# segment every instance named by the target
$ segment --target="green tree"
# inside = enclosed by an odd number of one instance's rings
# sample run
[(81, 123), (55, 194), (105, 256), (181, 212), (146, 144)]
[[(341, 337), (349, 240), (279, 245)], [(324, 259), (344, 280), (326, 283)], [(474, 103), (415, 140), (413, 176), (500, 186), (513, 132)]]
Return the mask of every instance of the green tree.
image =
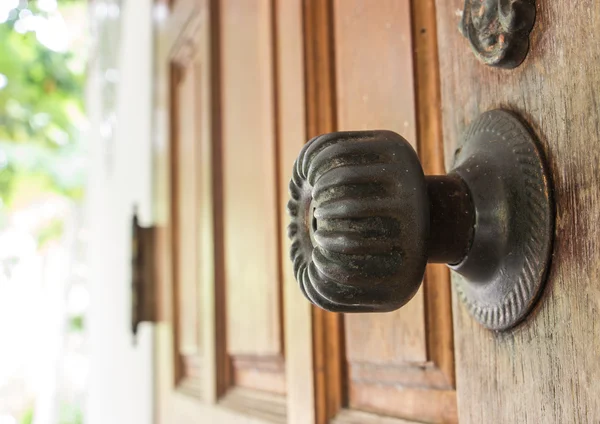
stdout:
[[(82, 151), (80, 134), (83, 120), (84, 62), (81, 53), (53, 50), (43, 43), (41, 29), (54, 19), (59, 18), (58, 12), (40, 8), (42, 2), (20, 0), (0, 25), (0, 197), (4, 205), (9, 205), (20, 179), (44, 179), (51, 190), (70, 195), (79, 195), (83, 181), (82, 175), (75, 175), (70, 179), (61, 176), (55, 165), (60, 164), (62, 158)], [(82, 2), (74, 0), (63, 0), (58, 3), (63, 8)], [(22, 149), (27, 147), (29, 156), (19, 154)], [(39, 159), (32, 164), (31, 156)]]

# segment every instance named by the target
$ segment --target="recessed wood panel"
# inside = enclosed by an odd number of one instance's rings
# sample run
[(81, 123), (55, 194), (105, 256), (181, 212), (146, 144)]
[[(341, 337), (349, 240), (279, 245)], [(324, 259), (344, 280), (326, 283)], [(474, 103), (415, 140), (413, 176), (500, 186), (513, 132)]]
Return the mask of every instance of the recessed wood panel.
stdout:
[(278, 233), (276, 156), (271, 3), (267, 1), (226, 0), (221, 2), (221, 18), (223, 118), (223, 148), (224, 228), (225, 232), (228, 350), (230, 354), (263, 355), (281, 354), (281, 318), (280, 277), (278, 259)]
[(178, 166), (175, 172), (175, 205), (177, 226), (176, 237), (176, 267), (177, 271), (179, 316), (178, 322), (179, 336), (178, 346), (180, 354), (184, 356), (200, 355), (201, 349), (200, 342), (199, 309), (201, 305), (199, 294), (198, 261), (201, 257), (198, 238), (199, 218), (199, 179), (197, 164), (199, 159), (198, 144), (199, 139), (197, 126), (198, 102), (199, 87), (197, 85), (198, 70), (196, 63), (192, 62), (187, 68), (175, 67), (172, 74), (177, 80), (175, 86), (175, 105), (177, 112), (177, 138), (174, 144), (174, 152)]
[[(410, 10), (409, 1), (385, 0), (379, 2), (375, 9), (369, 1), (359, 0), (337, 0), (335, 4), (335, 36), (338, 125), (338, 130), (388, 129), (399, 133), (416, 147), (416, 127)], [(420, 290), (413, 299), (400, 310), (387, 314), (346, 315), (347, 358), (350, 362), (399, 363), (426, 361), (425, 319), (423, 294)], [(356, 31), (358, 25), (362, 30)]]
[(211, 60), (209, 14), (208, 4), (204, 1), (180, 0), (167, 20), (158, 22), (157, 57), (155, 151), (156, 181), (157, 257), (158, 261), (160, 317), (161, 323), (168, 325), (157, 339), (161, 352), (171, 352), (166, 363), (161, 363), (160, 374), (161, 406), (170, 403), (177, 394), (184, 393), (196, 402), (214, 402), (225, 371), (224, 362), (219, 360), (215, 334), (222, 320), (217, 313), (220, 274), (217, 266), (222, 257), (215, 243), (220, 237), (220, 203), (214, 198), (220, 169), (216, 156), (214, 121), (218, 115), (211, 106), (215, 91), (211, 85), (213, 74)]
[(200, 274), (202, 257), (199, 237), (201, 225), (200, 201), (201, 195), (201, 177), (198, 165), (200, 161), (200, 127), (202, 123), (199, 118), (200, 74), (199, 64), (191, 57), (187, 63), (174, 64), (172, 68), (172, 101), (174, 114), (172, 155), (177, 166), (173, 170), (173, 194), (174, 236), (173, 240), (175, 296), (177, 314), (176, 329), (176, 350), (179, 360), (179, 372), (178, 379), (187, 386), (201, 393), (202, 334), (201, 329), (202, 285), (208, 283), (202, 279)]
[(227, 350), (232, 366), (232, 385), (280, 394), (285, 394), (285, 369), (283, 355), (283, 327), (281, 273), (280, 262), (278, 171), (276, 137), (276, 59), (274, 55), (274, 15), (271, 1), (226, 0), (221, 2), (222, 131), (225, 271), (227, 338)]
[[(436, 275), (447, 288), (448, 280), (437, 270), (429, 274), (428, 286), (419, 290), (412, 300), (398, 311), (384, 314), (349, 314), (345, 316), (345, 359), (347, 364), (348, 406), (353, 409), (430, 422), (452, 422), (456, 420), (456, 404), (452, 378), (447, 366), (439, 361), (439, 348), (429, 334), (435, 327), (437, 332), (445, 332), (443, 340), (451, 337), (450, 297), (446, 296), (441, 299), (446, 305), (440, 314), (427, 308), (441, 294), (437, 289), (425, 290), (435, 284)], [(337, 130), (388, 129), (401, 134), (420, 152), (422, 144), (431, 150), (431, 143), (441, 145), (441, 139), (420, 132), (420, 115), (429, 105), (418, 103), (420, 89), (436, 88), (437, 80), (429, 81), (421, 87), (415, 71), (419, 64), (414, 57), (423, 40), (413, 38), (413, 9), (409, 0), (380, 0), (375, 8), (369, 0), (335, 0), (334, 5), (334, 38), (337, 111)], [(423, 10), (421, 5), (418, 11), (434, 16), (434, 10)], [(439, 106), (439, 99), (434, 96), (427, 98)], [(446, 326), (440, 326), (439, 321), (445, 322)]]

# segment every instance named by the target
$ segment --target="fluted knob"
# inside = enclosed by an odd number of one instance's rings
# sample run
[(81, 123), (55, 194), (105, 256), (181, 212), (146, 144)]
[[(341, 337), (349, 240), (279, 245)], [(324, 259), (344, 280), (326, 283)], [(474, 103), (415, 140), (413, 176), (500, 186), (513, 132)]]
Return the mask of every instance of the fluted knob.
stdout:
[(445, 263), (464, 277), (456, 283), (460, 297), (477, 320), (487, 327), (496, 330), (509, 328), (521, 320), (531, 308), (541, 289), (549, 259), (552, 236), (553, 210), (548, 176), (535, 139), (521, 121), (510, 113), (498, 110), (484, 113), (472, 124), (455, 156), (455, 166), (447, 176), (425, 176), (416, 153), (406, 140), (394, 132), (381, 130), (330, 133), (316, 137), (305, 145), (294, 165), (288, 208), (291, 219), (289, 233), (294, 273), (303, 293), (314, 304), (333, 312), (384, 312), (398, 309), (412, 298), (420, 286), (427, 262)]
[(431, 223), (428, 185), (416, 153), (405, 139), (392, 131), (360, 131), (331, 133), (314, 138), (302, 150), (295, 164), (290, 188), (291, 196), (288, 207), (292, 220), (288, 230), (293, 243), (291, 253), (296, 277), (304, 293), (313, 303), (328, 310), (342, 312), (382, 312), (397, 309), (413, 297), (420, 285), (428, 259)]

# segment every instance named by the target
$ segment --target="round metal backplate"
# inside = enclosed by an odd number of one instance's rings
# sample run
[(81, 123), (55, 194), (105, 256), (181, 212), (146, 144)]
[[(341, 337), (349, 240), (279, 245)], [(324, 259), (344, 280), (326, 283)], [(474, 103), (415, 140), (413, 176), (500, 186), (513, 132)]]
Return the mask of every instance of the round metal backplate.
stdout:
[(462, 262), (451, 267), (463, 277), (454, 279), (458, 293), (472, 315), (484, 326), (493, 330), (506, 330), (516, 325), (529, 313), (542, 291), (550, 260), (554, 227), (554, 213), (550, 179), (536, 139), (524, 123), (512, 113), (500, 109), (481, 114), (465, 133), (460, 147), (455, 154), (455, 163), (452, 172), (461, 176), (469, 187), (473, 201), (476, 217), (474, 236), (469, 252)]

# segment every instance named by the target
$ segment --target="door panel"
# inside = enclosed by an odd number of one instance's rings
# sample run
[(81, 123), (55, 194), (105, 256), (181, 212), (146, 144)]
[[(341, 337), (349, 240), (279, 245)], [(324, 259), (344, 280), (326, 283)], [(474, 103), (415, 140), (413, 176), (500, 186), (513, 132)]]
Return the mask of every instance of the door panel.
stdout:
[(220, 251), (216, 248), (220, 225), (220, 204), (213, 201), (220, 169), (217, 150), (212, 142), (215, 131), (214, 121), (216, 116), (212, 107), (214, 92), (212, 86), (214, 75), (210, 46), (214, 39), (211, 32), (209, 2), (180, 0), (169, 11), (166, 3), (157, 3), (161, 18), (156, 21), (155, 130), (154, 150), (155, 166), (155, 216), (157, 231), (159, 322), (156, 327), (156, 359), (158, 380), (156, 386), (156, 414), (160, 423), (187, 423), (195, 416), (203, 416), (211, 420), (212, 408), (205, 406), (214, 403), (226, 377), (221, 344), (217, 342), (216, 332), (222, 322), (216, 307), (222, 296), (218, 263), (221, 259)]
[(199, 278), (199, 270), (203, 269), (199, 239), (201, 223), (200, 204), (199, 199), (202, 194), (200, 187), (202, 183), (196, 164), (201, 158), (199, 150), (199, 129), (202, 124), (196, 117), (199, 113), (199, 95), (200, 67), (195, 57), (188, 57), (188, 63), (180, 62), (172, 67), (173, 89), (173, 109), (178, 120), (174, 124), (174, 130), (177, 135), (173, 140), (172, 152), (177, 165), (173, 171), (173, 183), (174, 195), (173, 210), (174, 216), (173, 253), (175, 261), (174, 274), (178, 319), (176, 324), (177, 342), (177, 349), (180, 367), (180, 377), (186, 386), (200, 390), (202, 359), (201, 299), (200, 294), (202, 287), (206, 282)]
[[(405, 134), (419, 150), (428, 173), (443, 172), (439, 121), (440, 113), (434, 2), (383, 1), (375, 8), (367, 1), (340, 1), (304, 1), (307, 138), (326, 132), (349, 129), (390, 128)], [(319, 423), (405, 422), (399, 417), (433, 422), (456, 422), (449, 275), (446, 269), (437, 266), (428, 268), (424, 288), (403, 311), (389, 314), (346, 316), (324, 312), (316, 307), (313, 311), (313, 330), (315, 393), (315, 420)], [(397, 417), (383, 419), (380, 414)]]
[(280, 287), (277, 232), (278, 228), (275, 151), (275, 123), (272, 36), (272, 19), (269, 1), (249, 2), (242, 0), (222, 1), (221, 16), (223, 111), (223, 160), (227, 302), (228, 314), (228, 351), (233, 355), (269, 355), (276, 356), (281, 354)]
[(524, 323), (509, 332), (495, 333), (485, 330), (474, 321), (460, 302), (454, 300), (460, 423), (564, 423), (568, 422), (593, 423), (600, 421), (600, 362), (597, 357), (600, 350), (600, 307), (600, 231), (597, 224), (600, 219), (598, 167), (600, 152), (597, 146), (600, 124), (598, 93), (600, 89), (600, 40), (597, 30), (600, 19), (600, 3), (593, 1), (537, 1), (537, 17), (531, 37), (530, 52), (522, 65), (511, 71), (494, 69), (479, 63), (470, 50), (467, 42), (457, 30), (462, 0), (438, 0), (437, 4), (446, 159), (449, 167), (462, 131), (482, 112), (500, 107), (516, 111), (527, 120), (540, 140), (553, 176), (556, 222), (553, 259), (545, 289), (537, 307)]
[[(448, 306), (438, 309), (426, 307), (441, 293), (436, 285), (446, 285), (440, 289), (447, 293), (448, 280), (442, 272), (437, 282), (431, 274), (426, 288), (420, 290), (410, 302), (398, 311), (384, 314), (350, 314), (345, 316), (345, 359), (347, 363), (348, 407), (356, 409), (433, 422), (451, 422), (456, 420), (455, 394), (453, 386), (452, 358), (445, 363), (436, 362), (432, 353), (439, 350), (438, 339), (428, 339), (429, 323), (446, 322), (446, 328), (440, 332), (450, 333), (440, 340), (451, 339), (451, 315)], [(418, 118), (420, 110), (416, 100), (420, 86), (416, 84), (413, 45), (419, 47), (430, 41), (413, 38), (412, 26), (413, 13), (424, 23), (426, 13), (432, 16), (433, 8), (412, 10), (409, 0), (392, 0), (380, 1), (376, 9), (366, 0), (335, 0), (333, 12), (334, 19), (336, 104), (338, 130), (390, 129), (401, 134), (420, 151), (422, 145), (440, 144), (439, 138), (418, 138)], [(449, 299), (447, 295), (444, 299), (449, 306)], [(427, 27), (435, 33), (435, 28)], [(451, 356), (451, 349), (446, 352)]]
[(227, 311), (227, 352), (231, 357), (233, 369), (233, 381), (235, 385), (285, 394), (285, 380), (282, 338), (281, 280), (280, 275), (278, 230), (279, 226), (277, 181), (274, 89), (273, 20), (270, 1), (227, 0), (221, 2), (222, 96), (224, 222), (225, 263)]
[[(172, 361), (174, 385), (179, 390), (204, 401), (215, 398), (217, 389), (216, 376), (223, 373), (215, 353), (215, 280), (218, 276), (215, 272), (216, 251), (213, 247), (217, 232), (214, 221), (214, 213), (218, 206), (213, 201), (214, 175), (219, 168), (214, 165), (212, 138), (212, 118), (210, 80), (211, 75), (207, 25), (209, 9), (207, 3), (196, 4), (196, 9), (191, 3), (181, 2), (171, 18), (168, 36), (164, 41), (168, 47), (163, 66), (167, 73), (168, 89), (165, 100), (169, 110), (170, 118), (168, 141), (169, 172), (165, 195), (169, 203), (168, 227), (165, 241), (170, 245), (170, 265), (163, 272), (169, 272), (169, 296), (164, 299), (172, 299), (172, 303), (165, 305), (165, 312), (171, 315), (173, 324), (172, 347), (174, 354)], [(162, 251), (163, 258), (169, 254)]]
[[(381, 1), (377, 8), (362, 0), (336, 0), (334, 11), (338, 129), (343, 131), (384, 128), (400, 133), (416, 146), (416, 126), (413, 75), (410, 5), (408, 1)], [(369, 363), (399, 365), (409, 362), (424, 362), (426, 358), (424, 305), (422, 290), (401, 310), (387, 314), (350, 314), (345, 317), (346, 330), (347, 356), (350, 363)], [(356, 26), (360, 24), (362, 31), (356, 32)]]

